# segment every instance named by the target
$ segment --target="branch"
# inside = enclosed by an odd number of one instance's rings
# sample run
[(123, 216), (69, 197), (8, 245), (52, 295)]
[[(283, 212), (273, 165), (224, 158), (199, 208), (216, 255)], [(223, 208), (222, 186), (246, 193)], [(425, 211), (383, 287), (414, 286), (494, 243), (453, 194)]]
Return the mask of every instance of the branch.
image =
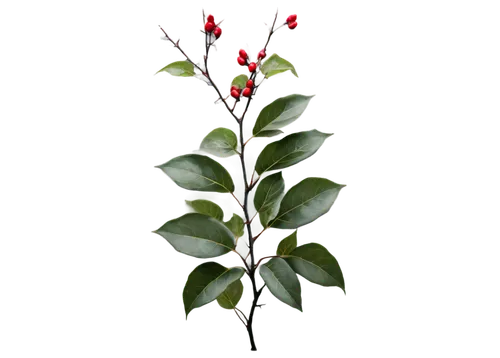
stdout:
[[(207, 67), (209, 46), (206, 49), (206, 54), (204, 59), (205, 65), (205, 70), (204, 70), (190, 59), (189, 57), (182, 49), (179, 45), (179, 39), (176, 43), (171, 39), (163, 28), (159, 26), (162, 31), (166, 37), (174, 46), (176, 48), (183, 54), (187, 61), (188, 61), (200, 71), (209, 81), (211, 85), (216, 91), (219, 96), (220, 100), (224, 103), (227, 109), (238, 123), (239, 120), (232, 110), (211, 78)], [(206, 37), (206, 44), (208, 43), (207, 36)]]

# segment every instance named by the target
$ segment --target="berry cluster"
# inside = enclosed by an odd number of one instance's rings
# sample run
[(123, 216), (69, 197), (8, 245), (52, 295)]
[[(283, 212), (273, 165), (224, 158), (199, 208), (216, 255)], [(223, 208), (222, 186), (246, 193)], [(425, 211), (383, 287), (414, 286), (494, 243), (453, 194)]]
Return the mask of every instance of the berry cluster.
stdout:
[(205, 24), (205, 31), (208, 33), (213, 33), (217, 40), (220, 36), (221, 36), (222, 32), (221, 28), (216, 25), (214, 21), (214, 16), (212, 15), (208, 15), (207, 20), (207, 21)]
[(296, 23), (297, 15), (293, 14), (295, 15), (291, 15), (287, 18), (286, 23), (288, 25), (289, 29), (295, 29), (297, 26), (297, 21)]
[[(257, 68), (257, 64), (254, 62), (248, 62), (248, 56), (245, 50), (241, 49), (239, 52), (239, 56), (237, 59), (238, 65), (239, 63), (242, 67), (243, 66), (247, 65), (250, 72), (254, 72)], [(259, 59), (264, 58), (266, 55), (265, 50), (261, 50), (259, 53)]]
[(245, 87), (242, 92), (241, 89), (237, 86), (233, 85), (230, 92), (231, 96), (236, 99), (239, 100), (241, 94), (245, 97), (250, 97), (252, 94), (254, 86), (254, 84), (253, 80), (249, 79), (246, 83), (246, 87)]

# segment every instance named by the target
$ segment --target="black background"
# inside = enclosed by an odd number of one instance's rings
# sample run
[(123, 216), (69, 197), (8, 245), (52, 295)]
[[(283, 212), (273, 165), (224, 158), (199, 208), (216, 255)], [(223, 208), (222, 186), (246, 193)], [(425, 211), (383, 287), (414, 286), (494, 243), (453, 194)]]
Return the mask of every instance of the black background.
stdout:
[[(359, 304), (362, 283), (356, 280), (362, 261), (364, 243), (370, 240), (359, 198), (364, 187), (358, 179), (362, 162), (369, 162), (374, 154), (362, 141), (363, 126), (371, 120), (365, 113), (379, 105), (370, 94), (380, 89), (380, 79), (384, 71), (375, 69), (381, 60), (376, 58), (382, 47), (388, 45), (383, 39), (384, 25), (371, 17), (370, 10), (359, 6), (320, 5), (320, 1), (297, 2), (281, 1), (280, 7), (304, 7), (306, 12), (304, 32), (283, 33), (273, 43), (274, 47), (287, 48), (297, 57), (297, 63), (304, 63), (307, 72), (305, 81), (280, 81), (279, 87), (320, 87), (323, 100), (314, 110), (314, 118), (321, 118), (321, 123), (337, 129), (337, 144), (329, 146), (329, 153), (322, 153), (320, 161), (314, 161), (313, 174), (319, 174), (319, 168), (328, 167), (328, 172), (353, 177), (353, 192), (344, 194), (344, 208), (337, 210), (337, 216), (329, 218), (329, 225), (317, 225), (305, 236), (306, 240), (329, 239), (329, 247), (335, 247), (337, 255), (344, 256), (346, 273), (356, 284), (356, 294), (351, 297), (320, 296), (320, 289), (304, 289), (304, 304), (313, 304), (313, 312), (307, 312), (304, 321), (297, 321), (294, 314), (284, 314), (276, 311), (257, 314), (257, 343), (264, 346), (264, 352), (332, 351), (335, 345), (342, 347), (351, 335), (355, 335), (365, 320)], [(141, 342), (154, 350), (164, 351), (180, 347), (179, 353), (224, 351), (238, 354), (247, 350), (247, 338), (240, 335), (238, 324), (228, 314), (210, 313), (192, 314), (193, 327), (186, 330), (182, 321), (176, 320), (175, 308), (176, 280), (183, 276), (183, 258), (168, 256), (167, 249), (160, 249), (158, 241), (142, 240), (138, 253), (141, 268), (136, 273), (140, 283), (136, 290), (137, 316)], [(141, 241), (143, 224), (157, 224), (161, 215), (175, 211), (175, 200), (183, 200), (183, 193), (168, 192), (167, 185), (160, 185), (158, 176), (151, 176), (151, 161), (159, 159), (160, 152), (192, 142), (192, 136), (199, 136), (199, 128), (207, 126), (207, 119), (223, 118), (224, 113), (206, 113), (207, 95), (215, 95), (211, 89), (193, 89), (189, 81), (152, 81), (146, 70), (144, 89), (151, 99), (146, 117), (155, 119), (148, 139), (136, 144), (141, 153), (141, 178), (144, 190), (139, 203), (141, 221), (137, 223), (137, 239)], [(208, 7), (216, 7), (218, 12), (232, 15), (233, 23), (225, 26), (226, 56), (211, 59), (211, 64), (216, 60), (218, 74), (231, 71), (233, 55), (229, 53), (231, 39), (253, 38), (262, 33), (262, 25), (255, 24), (255, 15), (272, 15), (273, 2), (265, 1), (252, 3), (216, 1), (208, 3)], [(156, 6), (151, 15), (161, 15), (161, 23), (168, 23), (171, 31), (184, 31), (186, 41), (197, 56), (199, 35), (191, 32), (191, 25), (199, 20), (200, 3), (185, 1)], [(150, 41), (149, 58), (152, 64), (160, 63), (160, 56), (174, 55), (174, 49), (160, 49), (158, 41)], [(147, 36), (151, 24), (149, 15), (144, 21)], [(196, 103), (201, 103), (200, 111), (196, 110)]]

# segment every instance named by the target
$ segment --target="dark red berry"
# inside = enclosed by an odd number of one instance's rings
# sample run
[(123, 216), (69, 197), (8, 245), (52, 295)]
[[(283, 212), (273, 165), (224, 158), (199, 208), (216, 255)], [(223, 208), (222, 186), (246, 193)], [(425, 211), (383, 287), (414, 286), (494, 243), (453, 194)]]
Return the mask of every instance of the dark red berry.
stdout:
[(239, 91), (240, 90), (237, 86), (233, 85), (233, 87), (232, 85), (230, 91), (232, 92), (234, 90)]
[(262, 50), (258, 53), (258, 59), (264, 59), (266, 57), (266, 53), (264, 49)]
[(298, 13), (294, 12), (290, 12), (289, 14), (285, 16), (285, 21), (289, 22), (296, 21), (299, 19), (300, 19), (300, 15)]
[(252, 80), (248, 80), (246, 83), (246, 88), (250, 88), (250, 90), (253, 86), (253, 84), (254, 84)]
[(246, 64), (246, 60), (244, 58), (240, 57), (239, 56), (237, 60), (238, 62), (241, 66), (247, 65)]
[(207, 22), (205, 25), (205, 31), (208, 32), (212, 32), (214, 30), (215, 26), (216, 25), (212, 22)]
[(257, 65), (253, 62), (251, 62), (248, 66), (249, 71), (251, 72), (255, 72), (255, 71), (257, 67)]
[(214, 36), (218, 39), (221, 35), (222, 33), (222, 29), (221, 31), (220, 27), (216, 27), (213, 32)]
[(244, 89), (242, 93), (243, 96), (246, 97), (250, 97), (252, 93), (252, 89), (247, 87), (247, 88)]
[(248, 59), (248, 56), (245, 50), (241, 49), (240, 48), (239, 55), (239, 56), (243, 58), (244, 59)]
[(208, 15), (207, 20), (207, 22), (212, 22), (212, 23), (216, 22), (214, 20), (214, 16), (212, 15)]
[(232, 90), (231, 92), (231, 96), (236, 99), (239, 99), (240, 95), (240, 92), (237, 90)]
[(300, 26), (300, 21), (293, 21), (288, 24), (288, 28), (291, 30), (295, 29)]

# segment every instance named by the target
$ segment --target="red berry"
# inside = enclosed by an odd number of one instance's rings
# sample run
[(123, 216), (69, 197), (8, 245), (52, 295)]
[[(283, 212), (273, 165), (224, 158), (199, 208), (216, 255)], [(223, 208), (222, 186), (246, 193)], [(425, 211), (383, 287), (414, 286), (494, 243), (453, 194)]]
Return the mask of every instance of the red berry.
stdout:
[(253, 86), (253, 84), (254, 84), (252, 80), (248, 80), (246, 83), (246, 88), (250, 88), (250, 90)]
[(238, 62), (241, 66), (247, 65), (246, 64), (246, 60), (244, 58), (240, 57), (239, 56), (237, 60)]
[(293, 14), (294, 15), (290, 15), (287, 19), (286, 21), (287, 23), (294, 22), (295, 22), (297, 18), (297, 15)]
[(213, 33), (217, 39), (221, 36), (222, 32), (223, 31), (219, 28), (221, 27), (216, 27), (213, 32)]
[(297, 22), (294, 21), (294, 22), (289, 23), (288, 25), (289, 29), (293, 29), (297, 27)]
[(232, 92), (234, 90), (239, 91), (240, 90), (237, 86), (233, 85), (233, 87), (232, 85), (230, 91)]
[(240, 57), (244, 59), (248, 59), (248, 56), (245, 50), (241, 49), (240, 48), (239, 55)]
[(207, 20), (207, 22), (211, 22), (214, 23), (214, 16), (212, 15), (208, 15)]
[(266, 57), (266, 53), (264, 49), (262, 50), (258, 53), (258, 59), (264, 59)]
[(240, 95), (240, 92), (237, 90), (232, 90), (231, 92), (231, 96), (236, 99), (239, 99)]
[(208, 32), (212, 32), (214, 30), (215, 26), (216, 25), (212, 22), (207, 22), (205, 25), (205, 31)]
[(252, 93), (252, 89), (247, 87), (247, 88), (244, 89), (242, 93), (243, 96), (246, 97), (250, 97)]
[(251, 62), (248, 66), (249, 71), (251, 72), (255, 72), (255, 71), (257, 67), (257, 65), (253, 62)]

